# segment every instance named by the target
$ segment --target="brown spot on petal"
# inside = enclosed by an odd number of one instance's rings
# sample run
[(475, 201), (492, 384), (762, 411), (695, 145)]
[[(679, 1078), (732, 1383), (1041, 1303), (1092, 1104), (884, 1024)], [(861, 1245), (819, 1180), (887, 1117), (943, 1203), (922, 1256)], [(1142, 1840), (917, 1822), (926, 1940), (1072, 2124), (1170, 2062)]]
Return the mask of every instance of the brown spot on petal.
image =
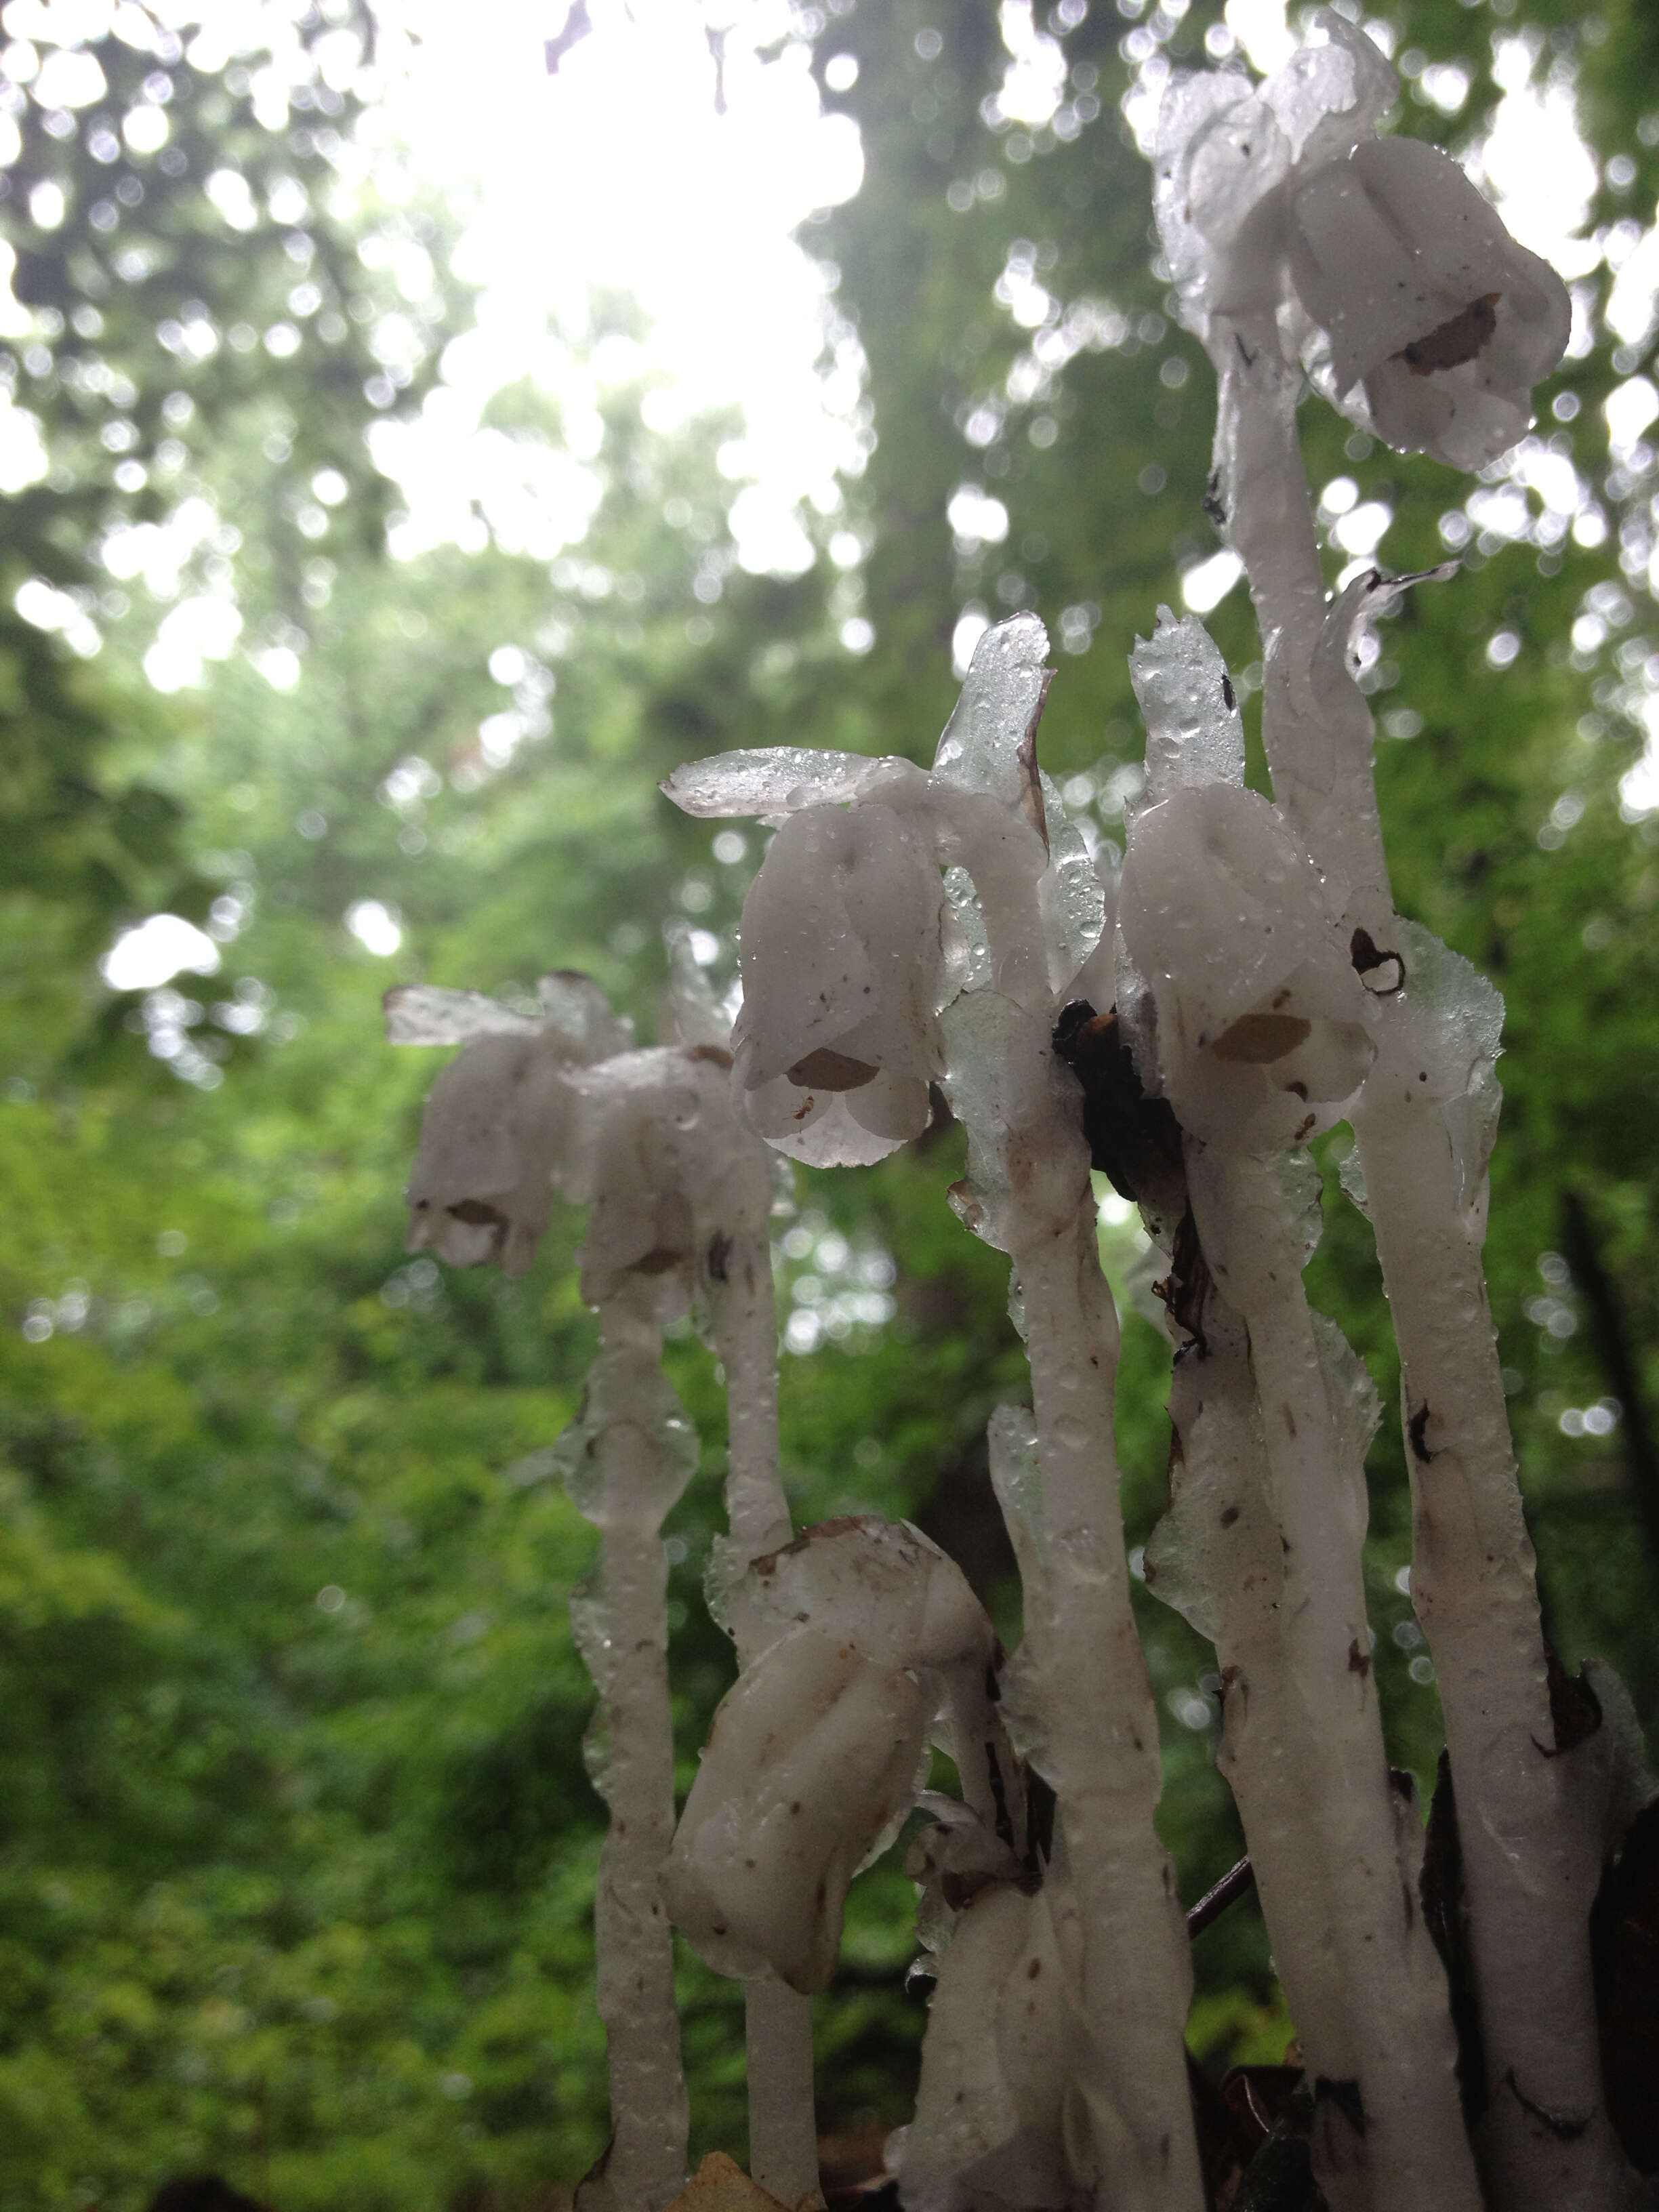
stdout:
[(879, 1072), (876, 1066), (827, 1047), (817, 1048), (787, 1069), (788, 1080), (803, 1087), (812, 1086), (842, 1093), (860, 1088), (872, 1081)]
[(687, 1048), (687, 1057), (694, 1061), (708, 1062), (729, 1072), (734, 1064), (732, 1054), (724, 1048), (710, 1043), (701, 1043)]
[(1412, 374), (1420, 376), (1456, 367), (1476, 358), (1493, 335), (1496, 326), (1496, 308), (1502, 293), (1492, 292), (1476, 299), (1455, 315), (1403, 348), (1395, 358), (1403, 360)]
[(507, 1218), (499, 1209), (485, 1201), (468, 1199), (461, 1200), (446, 1209), (453, 1218), (469, 1225), (490, 1225), (503, 1229), (507, 1226)]
[(682, 1262), (684, 1255), (677, 1250), (657, 1246), (634, 1262), (631, 1271), (647, 1276), (654, 1276), (670, 1272)]
[(1271, 1012), (1244, 1014), (1216, 1038), (1212, 1048), (1217, 1058), (1225, 1062), (1249, 1065), (1267, 1065), (1279, 1060), (1304, 1042), (1311, 1033), (1311, 1022), (1301, 1017)]

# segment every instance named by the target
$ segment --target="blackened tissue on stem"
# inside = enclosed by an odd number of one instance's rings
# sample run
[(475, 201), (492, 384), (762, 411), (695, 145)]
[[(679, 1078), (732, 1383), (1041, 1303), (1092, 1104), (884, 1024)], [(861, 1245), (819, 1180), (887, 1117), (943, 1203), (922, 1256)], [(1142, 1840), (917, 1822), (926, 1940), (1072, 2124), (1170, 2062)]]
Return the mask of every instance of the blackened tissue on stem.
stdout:
[(1314, 2090), (1316, 2106), (1328, 2101), (1341, 2113), (1356, 2136), (1363, 2138), (1366, 2131), (1366, 2118), (1358, 2080), (1334, 2079), (1322, 2075), (1316, 2078)]
[(1430, 1464), (1438, 1454), (1428, 1445), (1426, 1439), (1427, 1425), (1431, 1417), (1431, 1409), (1426, 1401), (1410, 1415), (1407, 1425), (1408, 1437), (1413, 1458), (1421, 1465)]
[(1063, 1008), (1052, 1036), (1054, 1051), (1079, 1079), (1084, 1092), (1083, 1127), (1094, 1167), (1105, 1174), (1121, 1195), (1134, 1203), (1150, 1194), (1148, 1186), (1182, 1171), (1182, 1140), (1179, 1125), (1167, 1099), (1148, 1097), (1143, 1091), (1128, 1045), (1121, 1035), (1115, 1008), (1098, 1016), (1090, 1001), (1077, 999)]
[(1189, 1206), (1183, 1212), (1175, 1237), (1170, 1274), (1152, 1285), (1153, 1292), (1162, 1301), (1178, 1326), (1185, 1331), (1200, 1357), (1207, 1356), (1208, 1347), (1203, 1325), (1204, 1310), (1212, 1283), (1199, 1237), (1194, 1217)]

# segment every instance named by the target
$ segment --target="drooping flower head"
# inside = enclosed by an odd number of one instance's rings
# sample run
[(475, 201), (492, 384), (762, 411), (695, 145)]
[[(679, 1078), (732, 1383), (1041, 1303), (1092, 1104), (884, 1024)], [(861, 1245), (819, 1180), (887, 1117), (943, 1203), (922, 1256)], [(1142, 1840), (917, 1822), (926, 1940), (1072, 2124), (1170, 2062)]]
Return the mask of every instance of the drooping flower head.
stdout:
[(1493, 460), (1523, 435), (1531, 419), (1530, 390), (1560, 362), (1570, 334), (1571, 307), (1564, 284), (1547, 263), (1518, 245), (1465, 173), (1441, 150), (1418, 141), (1397, 137), (1360, 143), (1346, 159), (1326, 163), (1295, 184), (1289, 207), (1289, 265), (1297, 295), (1310, 324), (1326, 337), (1306, 348), (1310, 367), (1328, 395), (1344, 413), (1401, 452), (1425, 451), (1465, 471)]
[(718, 1278), (733, 1246), (741, 1239), (765, 1238), (774, 1191), (771, 1157), (732, 1112), (730, 1052), (707, 1042), (623, 1052), (567, 1075), (567, 1084), (576, 1103), (563, 1181), (567, 1196), (591, 1208), (581, 1257), (581, 1292), (590, 1305), (605, 1305), (628, 1281), (655, 1286), (650, 1303), (661, 1322), (685, 1313), (710, 1272)]
[(917, 2212), (1038, 2212), (1085, 2199), (1069, 2164), (1062, 2112), (1067, 2094), (1076, 2024), (1067, 2014), (1065, 1970), (1052, 1914), (1053, 1881), (1034, 1893), (1011, 1884), (987, 1885), (962, 1912), (938, 1963), (915, 2117), (889, 2143), (887, 2155), (907, 2204)]
[(894, 810), (873, 799), (854, 807), (816, 806), (789, 817), (779, 829), (744, 905), (741, 927), (744, 1005), (735, 1030), (737, 1087), (751, 1127), (785, 1153), (824, 1164), (859, 1164), (880, 1158), (927, 1125), (930, 1085), (944, 1071), (936, 1021), (944, 979), (944, 898), (939, 867), (916, 834)]
[(538, 987), (541, 1012), (520, 1012), (478, 993), (417, 986), (394, 988), (385, 999), (389, 1039), (399, 1045), (461, 1044), (463, 1050), (441, 1072), (425, 1103), (420, 1145), (406, 1191), (410, 1213), (407, 1249), (431, 1249), (453, 1267), (498, 1264), (508, 1276), (526, 1272), (550, 1218), (555, 1185), (567, 1157), (574, 1101), (565, 1080), (569, 1073), (623, 1049), (630, 1041), (629, 1026), (613, 1015), (602, 990), (586, 976), (564, 972), (544, 976)]
[(1324, 10), (1315, 20), (1328, 42), (1299, 48), (1282, 68), (1257, 86), (1238, 68), (1176, 73), (1170, 79), (1160, 109), (1155, 149), (1154, 210), (1187, 322), (1207, 342), (1214, 319), (1274, 314), (1284, 299), (1285, 202), (1291, 180), (1346, 155), (1369, 136), (1398, 96), (1399, 79), (1376, 46), (1341, 18)]
[[(740, 938), (744, 1002), (733, 1034), (737, 1109), (777, 1150), (818, 1165), (877, 1161), (927, 1125), (930, 1085), (945, 1072), (939, 1013), (960, 991), (992, 988), (1021, 1004), (1034, 1004), (1073, 977), (1099, 939), (1104, 902), (1086, 847), (1034, 763), (1035, 729), (1047, 683), (1047, 634), (1034, 617), (1022, 615), (985, 633), (930, 773), (908, 761), (784, 748), (720, 756), (680, 769), (662, 787), (684, 811), (702, 817), (758, 815), (779, 826), (745, 903)], [(1011, 913), (1041, 917), (1024, 933), (1007, 926)]]
[(1183, 1127), (1199, 1135), (1258, 1150), (1297, 1142), (1332, 1121), (1361, 1082), (1374, 1057), (1370, 1000), (1330, 914), (1314, 863), (1275, 807), (1243, 786), (1243, 738), (1234, 696), (1219, 654), (1197, 620), (1160, 611), (1158, 628), (1131, 656), (1132, 677), (1148, 724), (1148, 798), (1129, 823), (1117, 915), (1124, 960), (1120, 1005), (1146, 989), (1155, 1005), (1157, 1077)]
[(1377, 124), (1399, 95), (1398, 77), (1366, 35), (1328, 9), (1315, 19), (1326, 43), (1306, 46), (1256, 88), (1237, 70), (1191, 73), (1172, 79), (1160, 114), (1156, 152), (1158, 222), (1188, 323), (1209, 343), (1219, 321), (1253, 325), (1253, 343), (1273, 323), (1287, 359), (1299, 358), (1327, 397), (1344, 414), (1402, 452), (1423, 450), (1465, 471), (1489, 462), (1520, 439), (1530, 418), (1530, 389), (1559, 362), (1569, 337), (1570, 301), (1556, 272), (1512, 240), (1496, 212), (1451, 159), (1420, 141), (1375, 136)]
[(835, 1971), (846, 1893), (854, 1874), (890, 1840), (921, 1790), (929, 1728), (950, 1700), (950, 1677), (963, 1669), (982, 1675), (995, 1645), (989, 1623), (954, 1564), (915, 1530), (868, 1517), (823, 1523), (749, 1570), (750, 1595), (782, 1632), (743, 1673), (719, 1709), (677, 1832), (665, 1882), (671, 1914), (699, 1954), (719, 1971), (748, 1978), (769, 1968), (803, 1992), (823, 1989)]

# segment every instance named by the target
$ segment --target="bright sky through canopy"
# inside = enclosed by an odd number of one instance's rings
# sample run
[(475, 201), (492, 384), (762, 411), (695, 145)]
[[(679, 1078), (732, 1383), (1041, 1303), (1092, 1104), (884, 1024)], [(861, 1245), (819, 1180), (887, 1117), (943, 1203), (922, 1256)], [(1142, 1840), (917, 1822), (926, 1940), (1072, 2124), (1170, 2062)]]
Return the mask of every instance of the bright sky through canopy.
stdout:
[[(379, 454), (404, 480), (412, 514), (400, 551), (449, 534), (469, 539), (465, 500), (488, 483), (493, 459), (475, 429), (490, 392), (528, 375), (558, 394), (565, 410), (570, 454), (553, 457), (535, 492), (548, 510), (539, 522), (521, 512), (512, 534), (538, 554), (580, 534), (593, 494), (586, 470), (599, 436), (594, 400), (602, 381), (661, 377), (647, 419), (664, 429), (703, 409), (740, 406), (747, 428), (723, 463), (739, 483), (733, 529), (747, 566), (800, 568), (809, 551), (790, 514), (803, 498), (834, 507), (836, 473), (854, 453), (848, 416), (858, 397), (855, 370), (825, 381), (817, 373), (824, 283), (817, 264), (790, 236), (813, 210), (848, 198), (862, 175), (857, 132), (848, 118), (822, 115), (805, 44), (789, 37), (789, 10), (768, 0), (738, 9), (718, 71), (700, 10), (676, 0), (592, 0), (592, 32), (570, 46), (550, 76), (543, 44), (562, 27), (563, 0), (493, 0), (461, 12), (436, 0), (411, 0), (391, 19), (417, 35), (388, 92), (384, 127), (405, 149), (417, 183), (470, 208), (456, 272), (481, 289), (476, 331), (453, 342), (445, 357), (446, 387), (428, 402), (418, 432), (384, 431)], [(589, 356), (590, 301), (604, 293), (630, 295), (645, 320), (641, 343), (611, 337)]]

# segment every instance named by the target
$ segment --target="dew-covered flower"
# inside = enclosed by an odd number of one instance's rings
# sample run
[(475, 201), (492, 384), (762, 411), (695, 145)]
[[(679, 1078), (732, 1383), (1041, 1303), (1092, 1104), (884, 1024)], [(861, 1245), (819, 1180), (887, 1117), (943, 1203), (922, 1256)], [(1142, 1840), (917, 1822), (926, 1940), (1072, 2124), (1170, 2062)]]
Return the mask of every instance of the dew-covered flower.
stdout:
[(766, 1236), (775, 1187), (769, 1154), (737, 1120), (731, 1107), (729, 1052), (712, 1042), (623, 1052), (566, 1075), (576, 1106), (562, 1184), (568, 1196), (591, 1207), (581, 1257), (581, 1292), (590, 1304), (605, 1305), (629, 1279), (655, 1284), (654, 1306), (660, 1320), (685, 1313), (707, 1274), (720, 1279), (735, 1244)]
[(1118, 901), (1122, 999), (1149, 991), (1156, 1012), (1156, 1060), (1162, 1086), (1183, 1127), (1200, 1136), (1259, 1151), (1305, 1139), (1357, 1091), (1375, 1055), (1372, 1003), (1327, 907), (1321, 878), (1305, 848), (1272, 803), (1243, 787), (1244, 750), (1236, 697), (1217, 649), (1196, 620), (1161, 611), (1157, 631), (1131, 655), (1131, 673), (1148, 726), (1148, 799), (1129, 823)]
[(817, 1164), (865, 1164), (882, 1158), (927, 1125), (929, 1086), (946, 1071), (939, 1015), (961, 993), (988, 989), (1040, 1015), (1099, 944), (1104, 909), (1103, 889), (1085, 841), (1035, 763), (1035, 733), (1048, 684), (1046, 631), (1035, 617), (1023, 614), (986, 631), (929, 772), (908, 761), (785, 748), (720, 756), (681, 768), (662, 787), (684, 811), (702, 817), (757, 815), (781, 824), (750, 893), (740, 930), (744, 1004), (736, 1025), (734, 1096), (739, 1113), (777, 1149)]
[(940, 1959), (929, 2014), (915, 2118), (888, 2145), (888, 2160), (911, 2212), (1017, 2212), (1067, 2205), (1080, 2197), (1067, 2163), (1062, 2110), (1066, 2098), (1075, 2021), (1068, 2018), (1062, 1960), (1051, 1914), (1048, 1887), (1034, 1893), (1000, 1883), (982, 1888), (960, 1915)]
[(1570, 301), (1555, 271), (1511, 239), (1498, 214), (1449, 157), (1418, 140), (1376, 137), (1376, 125), (1398, 96), (1398, 78), (1369, 38), (1328, 9), (1315, 19), (1326, 43), (1304, 46), (1255, 90), (1237, 70), (1190, 73), (1171, 80), (1160, 114), (1156, 159), (1158, 222), (1188, 321), (1209, 342), (1221, 319), (1297, 356), (1334, 406), (1401, 451), (1425, 451), (1465, 471), (1484, 465), (1518, 441), (1528, 425), (1531, 388), (1559, 362), (1569, 336)]
[(882, 1158), (927, 1126), (930, 1086), (945, 1071), (937, 1013), (944, 991), (944, 896), (939, 865), (915, 830), (892, 808), (872, 799), (851, 808), (820, 805), (790, 817), (777, 831), (744, 906), (741, 933), (744, 1004), (735, 1030), (736, 1090), (750, 1125), (781, 1151), (822, 1164), (862, 1164)]
[(613, 1015), (601, 989), (586, 976), (562, 972), (541, 979), (539, 1013), (518, 1011), (480, 994), (417, 986), (393, 989), (385, 1000), (389, 1036), (393, 1044), (460, 1044), (464, 1048), (440, 1074), (425, 1103), (420, 1145), (408, 1186), (408, 1250), (432, 1249), (454, 1267), (496, 1263), (510, 1276), (526, 1272), (550, 1218), (555, 1186), (568, 1153), (574, 1102), (565, 1079), (571, 1071), (622, 1049), (630, 1039), (628, 1027)]
[(1347, 158), (1326, 163), (1295, 184), (1289, 210), (1289, 268), (1303, 309), (1328, 338), (1328, 365), (1319, 371), (1338, 407), (1401, 451), (1425, 451), (1462, 470), (1480, 467), (1519, 441), (1529, 425), (1531, 390), (1561, 359), (1570, 333), (1571, 302), (1556, 271), (1511, 239), (1497, 213), (1455, 161), (1437, 149), (1413, 139), (1362, 142)]
[(1275, 314), (1283, 299), (1285, 201), (1297, 178), (1352, 151), (1398, 98), (1399, 79), (1370, 40), (1329, 10), (1315, 18), (1326, 43), (1306, 45), (1257, 87), (1238, 69), (1179, 72), (1170, 77), (1160, 109), (1154, 158), (1156, 214), (1186, 320), (1207, 341), (1214, 319)]
[(1218, 786), (1179, 791), (1138, 815), (1127, 841), (1120, 898), (1120, 927), (1130, 959), (1151, 988), (1158, 1013), (1158, 1053), (1164, 1088), (1182, 1126), (1200, 1135), (1255, 1148), (1304, 1139), (1358, 1089), (1375, 1054), (1366, 994), (1322, 906), (1319, 878), (1308, 855), (1266, 799), (1249, 790)]
[(921, 1790), (929, 1730), (949, 1702), (951, 1673), (972, 1669), (981, 1680), (995, 1642), (988, 1620), (956, 1567), (916, 1530), (861, 1517), (823, 1523), (748, 1570), (749, 1595), (777, 1637), (744, 1672), (719, 1709), (675, 1838), (665, 1882), (671, 1913), (696, 1949), (718, 1971), (747, 1978), (769, 1968), (804, 1992), (824, 1988), (835, 1971), (846, 1892), (856, 1871), (888, 1843)]
[(799, 1628), (781, 1639), (741, 1674), (719, 1710), (676, 1836), (665, 1885), (670, 1912), (696, 1950), (718, 1972), (748, 1978), (769, 1967), (796, 1989), (811, 1993), (826, 1987), (836, 1966), (845, 1897), (854, 1874), (908, 1811), (918, 1790), (929, 1717), (927, 1695), (914, 1673), (866, 1659), (852, 1644), (813, 1628)]

